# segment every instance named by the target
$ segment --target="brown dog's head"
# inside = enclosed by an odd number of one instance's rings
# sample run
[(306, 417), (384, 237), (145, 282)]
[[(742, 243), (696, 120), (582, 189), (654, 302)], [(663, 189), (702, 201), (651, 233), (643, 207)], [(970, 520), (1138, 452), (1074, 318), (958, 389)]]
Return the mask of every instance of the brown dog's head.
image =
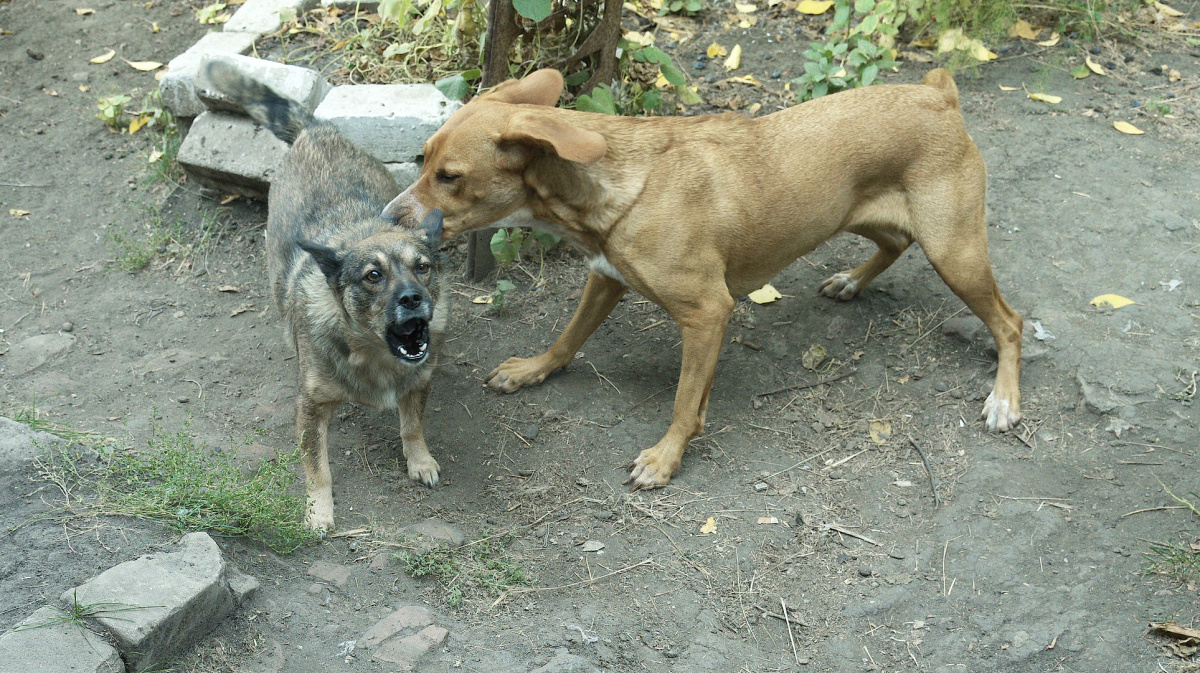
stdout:
[(421, 365), (429, 356), (431, 335), (430, 328), (436, 306), (441, 298), (442, 256), (437, 252), (442, 236), (442, 213), (434, 209), (416, 229), (388, 229), (340, 247), (332, 247), (302, 241), (299, 246), (310, 254), (322, 272), (349, 321), (359, 334), (382, 341), (397, 360), (408, 365)]
[(599, 133), (574, 126), (563, 119), (564, 113), (552, 110), (562, 93), (563, 81), (560, 72), (548, 69), (536, 71), (523, 79), (505, 82), (460, 108), (426, 143), (424, 149), (425, 162), (418, 180), (390, 202), (382, 216), (397, 223), (416, 222), (435, 208), (444, 212), (444, 237), (449, 240), (466, 231), (488, 226), (520, 209), (528, 201), (528, 187), (523, 175), (530, 162), (542, 157), (551, 156), (574, 162), (593, 163), (602, 158), (606, 151), (605, 139)]

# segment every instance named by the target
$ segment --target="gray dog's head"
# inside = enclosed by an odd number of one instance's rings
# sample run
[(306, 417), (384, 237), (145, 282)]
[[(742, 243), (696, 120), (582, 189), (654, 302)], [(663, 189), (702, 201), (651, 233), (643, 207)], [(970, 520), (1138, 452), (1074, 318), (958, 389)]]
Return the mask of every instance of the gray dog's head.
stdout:
[(392, 355), (404, 364), (419, 365), (428, 358), (431, 338), (430, 325), (435, 307), (440, 299), (441, 256), (438, 252), (442, 233), (442, 213), (436, 209), (415, 229), (390, 228), (358, 241), (336, 248), (301, 241), (300, 246), (310, 254), (323, 273), (350, 321), (361, 333), (365, 332), (385, 342)]

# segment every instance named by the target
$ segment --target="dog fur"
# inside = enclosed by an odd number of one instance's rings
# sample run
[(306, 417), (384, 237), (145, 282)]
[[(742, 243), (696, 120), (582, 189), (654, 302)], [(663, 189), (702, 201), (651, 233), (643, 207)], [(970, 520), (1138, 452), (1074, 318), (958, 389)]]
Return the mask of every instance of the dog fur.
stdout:
[(296, 349), (300, 375), (296, 404), (296, 430), (305, 469), (308, 506), (306, 522), (311, 528), (328, 530), (334, 527), (332, 486), (328, 460), (328, 424), (337, 405), (348, 401), (375, 408), (396, 409), (400, 417), (401, 439), (410, 477), (431, 487), (439, 483), (439, 465), (428, 451), (421, 424), (447, 317), (447, 281), (439, 248), (442, 235), (442, 213), (432, 209), (417, 228), (401, 228), (379, 216), (382, 207), (400, 190), (382, 163), (338, 134), (332, 126), (314, 121), (301, 106), (240, 73), (234, 65), (218, 60), (207, 65), (209, 78), (219, 89), (241, 103), (251, 117), (292, 146), (270, 187), (266, 241), (269, 272), (276, 302)]
[(1019, 369), (1023, 321), (1000, 296), (988, 258), (985, 216), (986, 168), (962, 121), (956, 84), (946, 70), (934, 69), (917, 85), (877, 85), (833, 94), (753, 120), (731, 113), (690, 117), (625, 118), (553, 108), (562, 93), (562, 75), (547, 69), (499, 86), (456, 111), (425, 146), (425, 163), (418, 181), (394, 199), (383, 214), (399, 221), (419, 219), (434, 208), (443, 210), (446, 238), (486, 226), (526, 225), (553, 231), (584, 252), (592, 271), (575, 315), (551, 349), (535, 358), (511, 358), (492, 371), (486, 385), (505, 393), (536, 384), (567, 363), (630, 287), (665, 309), (679, 325), (682, 337), (682, 365), (671, 424), (662, 440), (636, 457), (629, 480), (636, 489), (663, 486), (679, 468), (686, 444), (702, 432), (713, 376), (735, 299), (763, 285), (789, 264), (839, 232), (853, 232), (876, 242), (879, 250), (862, 266), (832, 275), (818, 287), (822, 296), (851, 300), (916, 241), (943, 280), (989, 328), (997, 344), (999, 364), (995, 383), (982, 414), (990, 431), (1006, 431), (1020, 421)]

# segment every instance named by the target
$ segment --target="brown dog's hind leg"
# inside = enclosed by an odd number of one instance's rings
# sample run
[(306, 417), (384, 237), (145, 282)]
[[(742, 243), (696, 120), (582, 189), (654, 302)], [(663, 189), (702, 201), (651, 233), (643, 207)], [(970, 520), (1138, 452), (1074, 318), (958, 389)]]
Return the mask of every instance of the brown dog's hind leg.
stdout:
[(986, 229), (981, 214), (973, 223), (955, 229), (955, 237), (932, 237), (940, 240), (920, 241), (927, 257), (937, 272), (950, 288), (984, 323), (993, 335), (998, 353), (998, 368), (993, 390), (986, 400), (982, 413), (989, 430), (1003, 432), (1011, 429), (1021, 420), (1019, 378), (1023, 322), (1021, 318), (1004, 300), (995, 282), (987, 253)]
[(302, 390), (296, 399), (296, 427), (301, 456), (305, 471), (307, 504), (306, 525), (313, 530), (334, 530), (332, 483), (328, 460), (328, 447), (327, 443), (328, 425), (337, 403), (317, 402)]
[(702, 433), (710, 390), (734, 301), (723, 287), (699, 301), (692, 303), (686, 311), (668, 308), (669, 312), (679, 325), (683, 342), (682, 366), (674, 406), (672, 423), (664, 437), (654, 446), (641, 452), (635, 461), (630, 475), (626, 482), (636, 489), (647, 489), (665, 486), (679, 469), (683, 454), (689, 441)]
[(425, 381), (421, 386), (405, 395), (400, 401), (398, 410), (401, 423), (401, 439), (409, 477), (430, 487), (438, 486), (440, 466), (429, 452), (423, 433), (423, 418), (431, 382)]
[(522, 387), (539, 384), (552, 372), (567, 365), (581, 346), (607, 317), (628, 289), (625, 285), (612, 278), (593, 272), (589, 276), (579, 305), (569, 324), (548, 351), (533, 358), (510, 358), (492, 371), (484, 384), (496, 391), (508, 393), (514, 392)]
[(875, 242), (878, 248), (875, 254), (865, 263), (850, 271), (837, 273), (823, 281), (818, 288), (820, 294), (842, 301), (850, 300), (863, 290), (881, 273), (891, 266), (909, 246), (912, 240), (908, 235), (898, 230), (867, 225), (859, 225), (848, 230)]

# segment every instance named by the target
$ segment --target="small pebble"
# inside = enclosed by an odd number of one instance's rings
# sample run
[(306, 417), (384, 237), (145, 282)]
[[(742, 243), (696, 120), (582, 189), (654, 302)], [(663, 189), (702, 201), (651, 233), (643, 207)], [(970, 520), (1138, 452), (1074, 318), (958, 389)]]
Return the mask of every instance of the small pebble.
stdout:
[(904, 554), (897, 552), (889, 552), (888, 555), (890, 558), (898, 560), (903, 560), (906, 558)]
[(946, 392), (949, 390), (949, 386), (944, 382), (939, 381), (934, 382), (933, 387), (937, 392)]
[(754, 485), (755, 490), (760, 492), (765, 490), (770, 487), (765, 482), (759, 482)]
[(71, 333), (74, 329), (74, 325), (72, 322), (68, 321), (62, 324), (61, 329), (64, 332)]
[(871, 577), (873, 573), (872, 569), (866, 565), (858, 567), (858, 574), (863, 577)]
[(962, 399), (963, 393), (961, 389), (956, 389), (950, 392), (950, 396), (955, 399)]
[(186, 396), (181, 396), (176, 400), (180, 403), (186, 404), (186, 403), (190, 402), (190, 397)]
[(705, 82), (710, 84), (715, 82), (716, 78), (714, 74), (709, 74), (704, 77)]
[(1101, 53), (1101, 48), (1097, 45), (1095, 45), (1090, 48), (1091, 53), (1097, 55)]
[(1141, 107), (1142, 103), (1139, 99), (1134, 99), (1131, 103), (1131, 107), (1136, 108)]
[(1124, 62), (1126, 63), (1130, 63), (1134, 61), (1136, 57), (1132, 54), (1128, 54), (1124, 56)]
[(696, 61), (699, 62), (704, 62), (708, 61), (708, 57), (706, 53), (701, 53), (696, 56)]
[(707, 68), (707, 63), (702, 61), (697, 61), (693, 64), (693, 68), (697, 70), (703, 70)]
[(522, 434), (526, 439), (534, 439), (538, 436), (539, 432), (539, 427), (530, 425), (523, 429)]
[(832, 470), (829, 474), (829, 478), (832, 480), (836, 480), (841, 479), (843, 475), (841, 470)]
[(899, 498), (896, 503), (900, 506), (907, 506), (908, 503), (906, 498)]
[(805, 525), (805, 521), (802, 513), (797, 513), (795, 519), (795, 523), (797, 526), (801, 526)]
[(769, 53), (766, 53), (762, 55), (763, 60), (770, 60), (773, 58), (773, 54)]
[(773, 79), (780, 79), (782, 76), (782, 71), (776, 70), (771, 73), (770, 76)]

